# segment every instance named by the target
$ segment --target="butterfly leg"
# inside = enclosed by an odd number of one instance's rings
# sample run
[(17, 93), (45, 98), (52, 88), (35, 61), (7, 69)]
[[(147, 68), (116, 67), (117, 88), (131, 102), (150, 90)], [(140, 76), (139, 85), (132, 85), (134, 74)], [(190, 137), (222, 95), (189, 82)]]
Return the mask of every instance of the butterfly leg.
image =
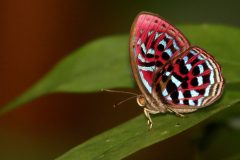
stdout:
[(186, 117), (184, 115), (180, 113), (175, 110), (168, 107), (167, 110), (172, 113), (172, 112), (176, 114), (177, 116), (182, 117)]
[(145, 108), (144, 109), (144, 113), (146, 117), (148, 120), (147, 121), (149, 128), (150, 131), (153, 125), (152, 119), (151, 119), (150, 115), (151, 111), (149, 109)]

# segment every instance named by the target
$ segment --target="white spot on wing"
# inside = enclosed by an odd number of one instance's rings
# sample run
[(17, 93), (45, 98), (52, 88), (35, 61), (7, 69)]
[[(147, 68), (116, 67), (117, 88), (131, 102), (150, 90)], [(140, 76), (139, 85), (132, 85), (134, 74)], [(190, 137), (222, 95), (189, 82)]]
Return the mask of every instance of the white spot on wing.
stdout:
[(180, 99), (179, 104), (183, 104), (183, 100), (181, 100)]
[(205, 60), (207, 61), (205, 61), (208, 67), (211, 71), (210, 76), (210, 84), (214, 84), (214, 72), (212, 67), (209, 62), (210, 61)]
[(183, 58), (185, 65), (187, 63), (188, 59), (187, 55), (186, 57), (185, 55)]
[(154, 71), (155, 69), (155, 67), (148, 67), (142, 66), (138, 66), (139, 69), (146, 71)]
[(170, 72), (166, 72), (165, 75), (168, 76), (170, 75)]
[(154, 31), (149, 31), (148, 34), (149, 37), (153, 32)]
[(140, 37), (137, 43), (137, 45), (140, 45), (141, 43), (141, 39)]
[(189, 72), (191, 70), (192, 66), (191, 64), (187, 64), (186, 67), (188, 70)]
[(168, 49), (163, 52), (166, 52), (169, 56), (170, 58), (172, 56), (172, 52), (171, 49)]
[(198, 78), (197, 76), (198, 86), (199, 86), (203, 84), (203, 78), (204, 77), (200, 76)]
[(171, 78), (172, 81), (178, 88), (181, 84), (182, 83), (178, 80), (172, 75)]
[(206, 88), (204, 96), (207, 97), (205, 96), (209, 96), (210, 88), (211, 85), (210, 85)]
[(159, 44), (162, 44), (164, 47), (165, 50), (166, 46), (166, 42), (163, 38), (163, 40), (161, 40)]
[(141, 45), (142, 51), (143, 49), (144, 54), (146, 54), (146, 48), (144, 43), (142, 43)]
[(171, 39), (173, 39), (171, 36), (166, 33), (165, 36), (166, 34), (166, 38)]
[(138, 54), (138, 59), (142, 62), (146, 62), (144, 58), (143, 58), (141, 54)]
[(161, 32), (160, 34), (157, 32), (156, 32), (155, 37), (154, 41), (155, 40), (161, 35), (163, 34)]
[(204, 60), (204, 58), (203, 57), (199, 55), (198, 58), (200, 60)]
[(155, 50), (151, 48), (150, 48), (147, 53), (150, 54), (154, 55), (155, 54)]
[(200, 74), (204, 72), (204, 69), (202, 65), (198, 65), (200, 72)]
[(173, 40), (173, 45), (176, 50), (179, 50), (179, 48), (175, 40)]
[(203, 97), (199, 99), (198, 98), (198, 102), (197, 106), (201, 106), (202, 105)]
[(190, 53), (194, 54), (192, 55), (197, 55), (197, 54), (194, 50), (190, 50)]
[(192, 97), (195, 97), (199, 95), (199, 93), (194, 90), (191, 90), (190, 92)]
[(165, 98), (169, 100), (172, 101), (172, 98), (169, 96)]
[(195, 105), (193, 101), (194, 100), (189, 100), (189, 105), (194, 106)]
[(212, 70), (210, 74), (210, 84), (214, 84), (214, 71)]
[(150, 93), (152, 93), (152, 88), (145, 79), (142, 72), (140, 71), (139, 71), (141, 79), (145, 87), (148, 91)]
[(180, 99), (184, 98), (182, 91), (178, 91), (178, 99)]
[(214, 70), (213, 69), (208, 60), (205, 61), (207, 65), (210, 70)]
[(162, 93), (163, 96), (167, 96), (168, 94), (167, 90), (165, 88), (164, 91)]

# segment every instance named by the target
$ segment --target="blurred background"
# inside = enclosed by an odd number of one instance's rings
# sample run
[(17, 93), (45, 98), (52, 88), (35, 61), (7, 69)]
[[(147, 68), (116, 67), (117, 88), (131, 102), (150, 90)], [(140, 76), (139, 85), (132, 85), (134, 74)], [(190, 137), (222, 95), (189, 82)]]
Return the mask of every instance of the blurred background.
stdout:
[[(240, 13), (240, 1), (200, 0), (202, 1), (153, 0), (147, 1), (139, 0), (117, 1), (104, 0), (100, 1), (87, 1), (71, 0), (67, 1), (55, 0), (26, 0), (22, 1), (14, 0), (0, 0), (0, 105), (2, 106), (24, 92), (50, 70), (58, 61), (67, 56), (73, 51), (91, 40), (109, 35), (118, 34), (128, 34), (133, 20), (137, 13), (141, 11), (147, 11), (156, 13), (167, 19), (173, 24), (177, 25), (182, 24), (198, 24), (207, 23), (221, 24), (239, 27), (240, 23), (239, 17)], [(125, 98), (121, 95), (109, 94), (103, 93), (81, 94), (65, 94), (61, 93), (42, 97), (0, 118), (0, 159), (19, 160), (19, 159), (30, 160), (41, 160), (52, 159), (64, 153), (71, 148), (85, 141), (95, 135), (124, 122), (137, 115), (142, 114), (142, 110), (138, 108), (136, 102), (129, 102), (115, 110), (111, 105)], [(154, 145), (136, 153), (126, 159), (172, 159), (178, 157), (178, 159), (196, 159), (195, 142), (192, 138), (199, 126), (197, 126), (159, 144)], [(204, 151), (209, 160), (214, 152)], [(211, 147), (219, 153), (227, 148), (217, 148)], [(227, 128), (219, 128), (225, 132)], [(224, 144), (221, 140), (225, 138), (217, 137)]]

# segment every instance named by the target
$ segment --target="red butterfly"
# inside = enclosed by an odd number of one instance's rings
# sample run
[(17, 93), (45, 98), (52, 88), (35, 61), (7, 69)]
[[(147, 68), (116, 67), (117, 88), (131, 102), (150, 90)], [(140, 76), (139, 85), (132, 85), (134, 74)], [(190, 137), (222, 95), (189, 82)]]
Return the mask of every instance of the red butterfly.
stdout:
[(175, 27), (159, 16), (153, 13), (141, 12), (136, 18), (132, 26), (129, 47), (130, 51), (131, 65), (135, 79), (143, 95), (137, 95), (137, 101), (139, 105), (144, 107), (144, 113), (148, 120), (148, 124), (151, 129), (152, 125), (150, 114), (173, 112), (178, 115), (183, 116), (181, 113), (187, 113), (192, 112), (209, 105), (219, 99), (223, 91), (224, 81), (221, 71), (221, 67), (211, 55), (202, 49), (196, 46), (191, 46), (189, 42), (181, 32)]

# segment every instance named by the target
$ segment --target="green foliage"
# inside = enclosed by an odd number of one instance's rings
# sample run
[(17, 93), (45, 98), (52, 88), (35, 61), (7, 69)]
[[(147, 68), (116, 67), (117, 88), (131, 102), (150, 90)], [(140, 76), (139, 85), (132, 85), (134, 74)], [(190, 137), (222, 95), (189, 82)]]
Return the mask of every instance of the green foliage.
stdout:
[(41, 80), (24, 94), (0, 110), (0, 114), (2, 114), (18, 107), (23, 104), (28, 102), (40, 96), (51, 93), (58, 92), (86, 92), (99, 91), (103, 88), (126, 87), (133, 87), (133, 81), (131, 81), (131, 74), (128, 57), (127, 36), (122, 36), (114, 36), (101, 39), (88, 44), (88, 45), (82, 47), (74, 52), (64, 59), (58, 64)]
[[(239, 45), (240, 30), (235, 28), (213, 25), (191, 25), (179, 27), (194, 45), (196, 44), (213, 54), (222, 66), (224, 76), (226, 80), (226, 85), (224, 94), (220, 101), (195, 113), (189, 114), (184, 119), (171, 114), (161, 115), (153, 117), (154, 126), (152, 131), (148, 131), (145, 125), (145, 119), (143, 115), (137, 117), (123, 124), (93, 138), (71, 150), (59, 158), (59, 160), (80, 159), (112, 159), (112, 157), (119, 159), (123, 158), (145, 147), (163, 140), (179, 133), (222, 111), (239, 102), (240, 81), (239, 64), (240, 57), (237, 46)], [(51, 93), (58, 92), (89, 92), (98, 91), (102, 88), (133, 87), (133, 82), (129, 63), (128, 52), (128, 36), (125, 35), (121, 36), (116, 36), (108, 37), (97, 40), (82, 47), (78, 50), (68, 56), (57, 65), (40, 81), (25, 93), (14, 101), (6, 105), (0, 111), (0, 115), (8, 112), (40, 96)], [(235, 106), (230, 108), (234, 110)]]
[(84, 143), (71, 150), (57, 160), (72, 160), (83, 159), (87, 160), (94, 159), (112, 159), (113, 156), (115, 160), (116, 159), (121, 159), (141, 149), (158, 142), (170, 137), (187, 129), (197, 124), (203, 120), (231, 106), (240, 101), (240, 97), (238, 100), (239, 93), (229, 90), (229, 88), (234, 87), (239, 90), (240, 88), (240, 83), (235, 84), (233, 83), (226, 87), (226, 91), (223, 97), (220, 102), (210, 107), (188, 115), (184, 118), (178, 117), (177, 116), (168, 114), (164, 115), (160, 115), (153, 118), (154, 125), (152, 130), (149, 132), (147, 126), (144, 126), (146, 120), (143, 115), (137, 117), (131, 120), (126, 123), (112, 129), (91, 139)]

